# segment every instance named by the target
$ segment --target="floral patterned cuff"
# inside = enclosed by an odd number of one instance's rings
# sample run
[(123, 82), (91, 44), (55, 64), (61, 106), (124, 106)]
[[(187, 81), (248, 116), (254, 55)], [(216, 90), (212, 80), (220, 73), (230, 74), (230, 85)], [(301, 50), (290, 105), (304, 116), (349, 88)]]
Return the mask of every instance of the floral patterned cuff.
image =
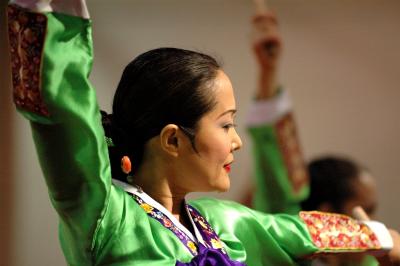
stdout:
[(332, 252), (352, 252), (374, 250), (378, 250), (382, 249), (382, 246), (377, 235), (375, 233), (369, 226), (362, 222), (360, 222), (345, 215), (340, 214), (328, 213), (313, 211), (307, 212), (303, 211), (300, 213), (300, 217), (304, 222), (306, 224), (312, 240), (314, 244), (320, 251), (325, 253)]

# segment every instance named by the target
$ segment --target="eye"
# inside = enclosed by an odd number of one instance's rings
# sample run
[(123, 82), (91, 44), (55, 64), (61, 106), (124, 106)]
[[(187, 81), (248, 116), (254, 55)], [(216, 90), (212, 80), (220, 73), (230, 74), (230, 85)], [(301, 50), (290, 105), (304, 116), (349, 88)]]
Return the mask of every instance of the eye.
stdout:
[(228, 130), (237, 126), (237, 125), (233, 123), (227, 123), (228, 124), (225, 124), (221, 127), (226, 131), (230, 131)]

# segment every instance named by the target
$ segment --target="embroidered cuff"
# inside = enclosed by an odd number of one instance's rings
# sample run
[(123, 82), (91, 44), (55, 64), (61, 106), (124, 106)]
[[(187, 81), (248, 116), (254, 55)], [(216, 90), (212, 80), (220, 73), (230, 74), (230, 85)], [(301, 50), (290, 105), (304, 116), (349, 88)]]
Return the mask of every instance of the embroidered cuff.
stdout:
[(283, 116), (289, 112), (292, 108), (292, 106), (288, 92), (286, 90), (282, 90), (279, 94), (271, 99), (265, 100), (261, 100), (257, 101), (251, 106), (247, 116), (247, 126), (251, 127), (252, 126), (256, 126), (273, 123), (280, 119)]
[(293, 191), (295, 195), (301, 192), (303, 187), (309, 183), (309, 177), (307, 171), (305, 162), (303, 156), (294, 119), (292, 113), (289, 112), (281, 117), (274, 125), (277, 139), (279, 146), (287, 171), (289, 180), (292, 186)]
[(12, 0), (9, 4), (15, 4), (21, 7), (29, 9), (33, 11), (40, 12), (56, 12), (74, 16), (83, 17), (81, 18), (89, 19), (90, 17), (85, 0), (70, 0), (66, 1), (56, 0), (49, 1), (41, 0)]
[(300, 212), (300, 217), (306, 224), (313, 242), (316, 247), (320, 249), (320, 252), (326, 253), (333, 252), (347, 252), (389, 249), (393, 246), (390, 235), (384, 225), (378, 222), (361, 222), (344, 215), (314, 211), (306, 212)]
[(13, 98), (15, 103), (18, 108), (34, 113), (45, 116), (49, 116), (48, 110), (43, 100), (41, 92), (41, 74), (42, 60), (47, 24), (47, 17), (43, 14), (29, 11), (16, 5), (9, 5), (7, 10), (8, 24), (8, 32), (10, 51), (10, 57), (13, 91)]

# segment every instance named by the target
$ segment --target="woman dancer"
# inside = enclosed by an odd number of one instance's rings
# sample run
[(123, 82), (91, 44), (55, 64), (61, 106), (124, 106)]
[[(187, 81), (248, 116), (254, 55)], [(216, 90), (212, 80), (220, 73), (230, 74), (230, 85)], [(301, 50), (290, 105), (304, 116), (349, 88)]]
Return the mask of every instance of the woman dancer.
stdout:
[[(189, 204), (184, 200), (187, 194), (194, 191), (226, 191), (229, 187), (229, 174), (234, 152), (242, 146), (241, 141), (234, 128), (235, 101), (231, 83), (216, 61), (207, 55), (175, 48), (161, 48), (144, 53), (132, 61), (125, 69), (115, 94), (112, 117), (104, 114), (103, 119), (108, 136), (104, 132), (94, 90), (88, 80), (92, 59), (91, 25), (85, 3), (80, 1), (57, 2), (38, 5), (36, 1), (17, 1), (9, 6), (8, 13), (15, 104), (19, 110), (31, 123), (34, 139), (52, 203), (60, 218), (60, 240), (67, 262), (72, 265), (293, 265), (307, 257), (321, 253), (382, 250), (390, 249), (392, 241), (386, 228), (382, 234), (375, 232), (374, 226), (366, 226), (346, 217), (325, 213), (305, 212), (295, 216), (262, 214), (235, 203), (211, 199), (196, 200)], [(356, 234), (347, 241), (335, 241), (339, 226), (344, 238)]]

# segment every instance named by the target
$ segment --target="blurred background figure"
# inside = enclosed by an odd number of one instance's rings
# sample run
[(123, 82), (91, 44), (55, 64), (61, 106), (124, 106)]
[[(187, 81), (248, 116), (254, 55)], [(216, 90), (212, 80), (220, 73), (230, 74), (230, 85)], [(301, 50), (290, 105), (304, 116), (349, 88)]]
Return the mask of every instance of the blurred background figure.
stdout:
[(256, 14), (253, 18), (253, 51), (259, 67), (258, 83), (254, 101), (248, 114), (247, 125), (253, 143), (252, 147), (254, 167), (255, 191), (251, 206), (261, 211), (273, 213), (280, 212), (295, 214), (301, 209), (299, 203), (308, 196), (308, 176), (303, 159), (302, 153), (297, 134), (288, 93), (279, 86), (277, 81), (279, 60), (282, 52), (282, 42), (278, 27), (277, 19), (273, 13), (259, 6)]
[[(351, 216), (354, 207), (361, 206), (369, 216), (373, 216), (377, 203), (377, 194), (375, 181), (369, 172), (354, 161), (345, 157), (333, 156), (320, 157), (313, 160), (306, 166), (304, 162), (301, 147), (299, 141), (291, 103), (288, 93), (278, 84), (278, 66), (282, 51), (282, 39), (279, 32), (277, 17), (263, 5), (263, 1), (255, 1), (257, 8), (257, 12), (252, 21), (253, 25), (253, 50), (259, 69), (258, 85), (255, 95), (255, 100), (249, 111), (247, 122), (250, 135), (253, 143), (254, 169), (254, 195), (248, 194), (244, 202), (261, 211), (275, 213), (283, 212), (294, 214), (301, 210), (315, 210), (342, 213)], [(339, 257), (328, 257), (314, 261), (312, 265), (378, 265), (377, 261), (373, 257), (356, 254), (350, 254)]]
[[(354, 161), (343, 157), (331, 157), (322, 157), (311, 161), (308, 165), (308, 170), (310, 177), (310, 195), (301, 204), (302, 210), (316, 210), (341, 213), (351, 216), (353, 211), (354, 207), (359, 206), (363, 208), (370, 218), (374, 217), (377, 204), (377, 192), (375, 180), (369, 172)], [(340, 256), (340, 258), (328, 257), (324, 260), (319, 259), (312, 265), (379, 265), (373, 257), (354, 254)]]
[(322, 157), (312, 160), (308, 165), (308, 172), (310, 176), (310, 193), (307, 199), (300, 203), (303, 210), (317, 210), (332, 212), (343, 213), (348, 215), (352, 215), (352, 211), (354, 207), (359, 206), (363, 208), (370, 218), (374, 218), (377, 205), (377, 189), (375, 180), (369, 171), (352, 160), (344, 157), (332, 156)]

